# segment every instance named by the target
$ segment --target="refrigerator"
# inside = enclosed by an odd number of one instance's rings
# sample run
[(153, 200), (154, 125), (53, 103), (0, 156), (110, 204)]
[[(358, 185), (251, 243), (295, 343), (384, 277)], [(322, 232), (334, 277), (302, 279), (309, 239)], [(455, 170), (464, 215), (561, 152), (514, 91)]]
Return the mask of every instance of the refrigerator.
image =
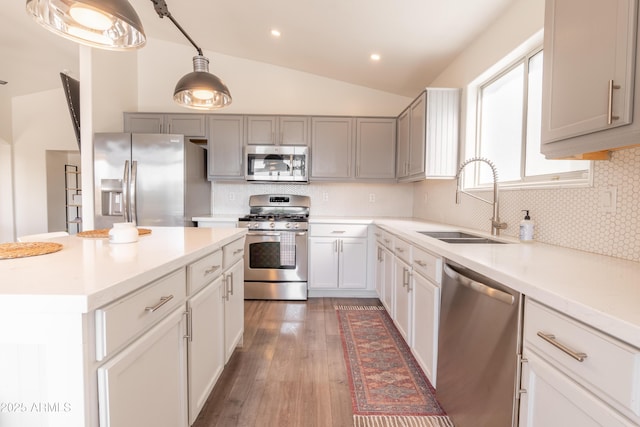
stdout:
[(95, 133), (94, 141), (95, 229), (110, 228), (115, 222), (132, 222), (140, 226), (195, 226), (192, 217), (211, 215), (211, 187), (207, 177), (205, 148), (184, 140), (184, 135), (162, 134)]

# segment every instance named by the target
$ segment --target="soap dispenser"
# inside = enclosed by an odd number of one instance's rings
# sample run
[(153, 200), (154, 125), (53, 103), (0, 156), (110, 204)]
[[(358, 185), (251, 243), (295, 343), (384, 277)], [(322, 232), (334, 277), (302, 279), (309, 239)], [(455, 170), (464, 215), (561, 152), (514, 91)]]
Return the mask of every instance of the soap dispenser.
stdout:
[(525, 242), (529, 242), (533, 240), (534, 230), (534, 221), (532, 221), (529, 215), (529, 210), (523, 210), (525, 213), (524, 219), (520, 222), (519, 231), (519, 235), (520, 241)]

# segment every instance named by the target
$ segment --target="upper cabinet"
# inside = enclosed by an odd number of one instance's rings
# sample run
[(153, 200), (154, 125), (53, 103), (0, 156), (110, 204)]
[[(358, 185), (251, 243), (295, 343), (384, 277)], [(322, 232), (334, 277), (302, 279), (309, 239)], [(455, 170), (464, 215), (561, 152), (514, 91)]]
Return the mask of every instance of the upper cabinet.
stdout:
[(447, 178), (454, 177), (456, 173), (459, 138), (460, 89), (440, 88), (427, 88), (398, 118), (397, 176), (400, 181), (415, 181), (427, 178)]
[(634, 98), (640, 101), (640, 76), (635, 67), (637, 28), (637, 0), (592, 0), (586, 8), (582, 0), (546, 0), (545, 19), (542, 123), (541, 134), (541, 152), (548, 158), (606, 158), (606, 151), (636, 143), (640, 129), (640, 108), (633, 109)]
[(376, 179), (374, 180), (386, 179), (395, 180), (396, 124), (396, 118), (356, 118), (356, 159), (355, 178), (360, 179)]
[(313, 117), (311, 121), (311, 156), (312, 154), (310, 179), (348, 179), (352, 177), (353, 139), (354, 119), (347, 117)]
[(261, 116), (246, 116), (246, 143), (249, 145), (294, 145), (307, 146), (309, 143), (309, 118), (304, 116)]
[(244, 116), (240, 115), (207, 115), (207, 123), (209, 131), (208, 146), (208, 176), (210, 180), (231, 180), (244, 179), (243, 168), (243, 151), (244, 131), (243, 120)]
[(124, 113), (124, 132), (137, 133), (154, 133), (181, 134), (189, 137), (202, 138), (206, 138), (206, 122), (204, 114), (193, 114), (189, 113), (179, 114), (149, 113)]
[(356, 180), (365, 181), (395, 181), (396, 118), (389, 118), (313, 117), (311, 123), (311, 180), (323, 180), (346, 181)]

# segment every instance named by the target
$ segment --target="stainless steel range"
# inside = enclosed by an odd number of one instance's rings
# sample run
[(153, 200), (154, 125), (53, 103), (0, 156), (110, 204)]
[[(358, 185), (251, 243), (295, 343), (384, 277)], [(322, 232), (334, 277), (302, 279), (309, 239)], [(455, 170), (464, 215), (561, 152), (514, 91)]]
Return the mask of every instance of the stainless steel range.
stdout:
[(244, 277), (245, 291), (245, 299), (303, 300), (307, 300), (307, 280), (308, 220), (310, 205), (309, 196), (287, 195), (253, 195), (249, 200), (250, 214), (239, 219), (238, 226), (249, 230), (246, 237), (245, 250), (246, 255)]

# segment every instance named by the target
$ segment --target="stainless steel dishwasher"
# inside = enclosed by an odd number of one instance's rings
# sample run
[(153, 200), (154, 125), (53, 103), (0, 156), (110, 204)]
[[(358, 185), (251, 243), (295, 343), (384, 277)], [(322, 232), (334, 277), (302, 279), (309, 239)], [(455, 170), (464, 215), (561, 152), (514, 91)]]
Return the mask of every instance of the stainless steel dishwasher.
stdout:
[(517, 425), (519, 377), (519, 367), (521, 350), (522, 297), (520, 293), (464, 267), (445, 259), (441, 298), (440, 325), (438, 347), (438, 362), (436, 396), (457, 427), (511, 427)]

